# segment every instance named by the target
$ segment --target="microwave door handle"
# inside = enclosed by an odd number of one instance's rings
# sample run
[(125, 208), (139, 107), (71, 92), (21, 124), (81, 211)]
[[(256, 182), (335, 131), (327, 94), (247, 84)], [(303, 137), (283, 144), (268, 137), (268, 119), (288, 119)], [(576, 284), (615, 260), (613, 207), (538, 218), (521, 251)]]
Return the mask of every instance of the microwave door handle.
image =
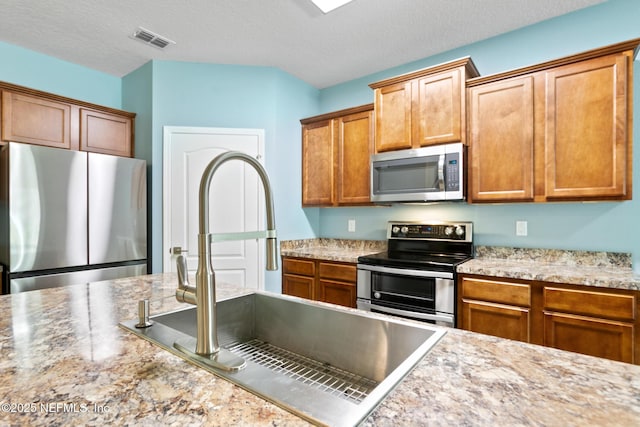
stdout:
[(444, 165), (445, 163), (445, 157), (444, 153), (439, 155), (438, 166), (438, 187), (440, 191), (444, 191), (445, 189)]

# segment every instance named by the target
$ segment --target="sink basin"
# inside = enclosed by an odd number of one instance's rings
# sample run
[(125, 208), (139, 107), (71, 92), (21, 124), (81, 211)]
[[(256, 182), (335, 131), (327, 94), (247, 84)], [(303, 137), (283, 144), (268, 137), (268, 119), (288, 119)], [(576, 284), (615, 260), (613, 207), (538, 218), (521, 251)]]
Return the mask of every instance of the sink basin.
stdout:
[(264, 293), (254, 293), (217, 302), (218, 335), (220, 346), (245, 359), (247, 367), (235, 372), (219, 370), (174, 348), (175, 341), (190, 342), (195, 349), (196, 323), (195, 307), (151, 317), (154, 323), (150, 328), (137, 329), (135, 320), (121, 323), (126, 329), (256, 394), (313, 423), (340, 426), (356, 425), (365, 419), (380, 402), (393, 388), (438, 341), (446, 332), (442, 329), (397, 319), (383, 318), (364, 312), (348, 311), (326, 305), (319, 305), (298, 298)]

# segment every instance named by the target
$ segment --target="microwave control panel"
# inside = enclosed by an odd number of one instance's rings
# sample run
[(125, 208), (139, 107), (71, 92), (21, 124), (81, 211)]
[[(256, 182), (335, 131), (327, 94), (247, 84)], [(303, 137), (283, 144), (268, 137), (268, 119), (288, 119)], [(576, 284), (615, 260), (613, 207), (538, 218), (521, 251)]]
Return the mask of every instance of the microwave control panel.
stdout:
[(459, 153), (449, 153), (445, 155), (445, 172), (445, 191), (460, 191), (460, 180), (461, 178)]

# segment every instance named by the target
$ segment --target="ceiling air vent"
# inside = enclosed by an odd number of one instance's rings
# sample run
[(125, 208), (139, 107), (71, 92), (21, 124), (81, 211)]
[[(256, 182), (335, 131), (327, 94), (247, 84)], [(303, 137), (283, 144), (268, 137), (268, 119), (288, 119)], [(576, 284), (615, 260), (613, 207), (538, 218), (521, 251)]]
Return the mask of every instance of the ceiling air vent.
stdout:
[(136, 39), (160, 49), (164, 49), (171, 44), (175, 44), (175, 42), (165, 37), (159, 35), (142, 27), (140, 27), (132, 34), (132, 38)]

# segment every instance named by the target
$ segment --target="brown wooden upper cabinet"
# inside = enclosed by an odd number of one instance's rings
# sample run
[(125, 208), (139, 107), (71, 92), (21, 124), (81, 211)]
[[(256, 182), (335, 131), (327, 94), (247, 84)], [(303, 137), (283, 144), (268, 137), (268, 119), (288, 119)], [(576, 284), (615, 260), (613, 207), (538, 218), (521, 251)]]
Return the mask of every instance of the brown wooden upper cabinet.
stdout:
[(134, 129), (135, 114), (70, 99), (51, 94), (6, 83), (0, 82), (1, 102), (1, 140), (18, 142), (129, 157), (133, 157)]
[(80, 149), (86, 151), (123, 156), (133, 156), (133, 119), (122, 115), (82, 108), (80, 110)]
[(637, 39), (549, 62), (496, 75), (468, 80), (470, 168), (468, 197), (470, 202), (581, 200), (629, 200), (632, 195), (632, 75), (633, 59), (640, 40)]
[(465, 83), (468, 78), (477, 77), (479, 74), (470, 57), (460, 59), (374, 83), (368, 85), (375, 91), (375, 152), (399, 150), (451, 142), (466, 142), (466, 112)]
[(370, 204), (370, 156), (373, 152), (373, 104), (365, 105), (309, 118), (301, 120), (302, 128), (302, 206), (332, 206)]
[(62, 102), (45, 99), (40, 97), (2, 89), (2, 140), (49, 146), (67, 149), (71, 148), (71, 104)]

